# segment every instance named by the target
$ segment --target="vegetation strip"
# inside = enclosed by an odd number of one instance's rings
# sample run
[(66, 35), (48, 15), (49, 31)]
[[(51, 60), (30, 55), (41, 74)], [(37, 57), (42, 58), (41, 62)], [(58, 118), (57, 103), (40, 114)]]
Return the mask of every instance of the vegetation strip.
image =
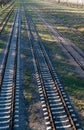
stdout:
[[(46, 85), (49, 83), (45, 82), (45, 81), (43, 77), (45, 77), (43, 75), (44, 73), (43, 74), (44, 70), (44, 69), (42, 70), (40, 69), (43, 69), (40, 67), (45, 66), (42, 68), (46, 68), (45, 69), (47, 75), (47, 72), (49, 75), (49, 72), (46, 71), (48, 71), (46, 66), (45, 65), (43, 61), (46, 61), (41, 58), (45, 58), (42, 56), (45, 56), (40, 54), (44, 52), (40, 52), (42, 51), (39, 44), (43, 44), (41, 43), (38, 44), (38, 34), (37, 36), (36, 31), (33, 23), (30, 16), (29, 17), (27, 11), (24, 11), (27, 13), (25, 13), (28, 18), (27, 21), (29, 26), (30, 32), (30, 39), (33, 41), (31, 42), (33, 51), (35, 58), (35, 60), (37, 67), (38, 74), (37, 74), (40, 78), (39, 85), (41, 84), (41, 86), (45, 89), (43, 89), (44, 93), (45, 94), (40, 94), (45, 96), (43, 97), (42, 95), (42, 98), (44, 98), (46, 105), (46, 107), (44, 107), (46, 110), (46, 114), (47, 112), (47, 111), (50, 112), (47, 110), (50, 110), (49, 106), (48, 108), (47, 106), (48, 100), (46, 100), (46, 95), (45, 93), (49, 94), (47, 92), (47, 90), (44, 90), (48, 88), (47, 87)], [(50, 128), (47, 127), (47, 129), (51, 129), (52, 128), (54, 130), (54, 129), (59, 127), (57, 126), (59, 125), (55, 124), (55, 126), (54, 126), (50, 124), (51, 122), (50, 120), (50, 123), (46, 122), (47, 125), (47, 123), (52, 127)], [(68, 125), (67, 127), (73, 126), (74, 130), (77, 129), (74, 127), (78, 127), (78, 124), (77, 123), (74, 125)], [(62, 127), (61, 125), (59, 128), (64, 127), (65, 129), (65, 127), (64, 123)], [(51, 68), (51, 71), (52, 69), (54, 74), (55, 72), (53, 71), (55, 70)], [(52, 108), (51, 106), (51, 108), (52, 113), (53, 113)], [(48, 64), (49, 66), (50, 61)], [(51, 119), (51, 115), (50, 118), (48, 119)], [(57, 87), (57, 86), (56, 84), (56, 89)], [(41, 62), (42, 59), (42, 63)], [(52, 75), (54, 75), (53, 73)], [(42, 77), (39, 76), (41, 76), (42, 75)], [(55, 83), (57, 84), (57, 82)], [(47, 94), (47, 98), (48, 96)], [(71, 124), (73, 124), (72, 122)], [(76, 124), (77, 126), (75, 126)], [(46, 63), (47, 65), (47, 62)], [(42, 71), (42, 74), (41, 73)], [(45, 115), (45, 112), (44, 113)], [(53, 120), (54, 122), (54, 119)], [(71, 119), (70, 120), (71, 122)]]
[[(79, 79), (75, 74), (73, 70), (75, 68), (70, 67), (68, 61), (68, 59), (65, 59), (65, 56), (63, 52), (60, 51), (62, 50), (60, 50), (55, 42), (56, 41), (53, 41), (51, 37), (50, 36), (50, 35), (46, 29), (47, 28), (44, 28), (35, 15), (29, 7), (28, 9), (29, 11), (33, 19), (33, 20), (37, 26), (38, 30), (39, 33), (43, 40), (47, 50), (50, 56), (53, 61), (54, 66), (59, 69), (57, 70), (60, 74), (62, 78), (63, 83), (64, 81), (65, 88), (70, 96), (71, 100), (72, 98), (73, 105), (74, 103), (77, 111), (77, 113), (78, 111), (81, 116), (82, 117), (78, 119), (81, 120), (82, 125), (82, 127), (84, 123), (83, 122), (83, 98), (84, 100), (83, 91), (83, 87), (84, 83), (83, 79), (80, 78), (80, 81)], [(32, 3), (31, 1), (31, 5), (35, 6), (38, 3)], [(80, 96), (77, 95), (79, 94)]]

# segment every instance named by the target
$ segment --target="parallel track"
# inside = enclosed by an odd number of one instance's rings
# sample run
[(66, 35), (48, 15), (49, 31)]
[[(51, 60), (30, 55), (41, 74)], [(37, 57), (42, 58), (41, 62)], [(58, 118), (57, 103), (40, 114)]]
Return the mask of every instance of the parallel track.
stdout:
[[(41, 39), (38, 34), (35, 26), (30, 16), (25, 8), (24, 7), (26, 25), (28, 36), (30, 40), (31, 51), (34, 59), (34, 64), (36, 75), (37, 82), (41, 101), (44, 114), (45, 121), (47, 129), (48, 130), (83, 130), (80, 128), (80, 124), (79, 124), (74, 110), (61, 83), (60, 84), (59, 78), (51, 63), (43, 45)], [(21, 16), (20, 18), (21, 11), (19, 6), (15, 14), (14, 23), (10, 34), (9, 43), (7, 47), (6, 54), (3, 61), (2, 66), (4, 66), (0, 68), (1, 75), (0, 80), (0, 130), (10, 130), (17, 129), (19, 126), (19, 97), (20, 77), (20, 23)]]
[(14, 0), (11, 4), (10, 2), (10, 5), (9, 5), (0, 12), (0, 17), (5, 13), (6, 13), (9, 8), (14, 4)]
[(14, 10), (14, 7), (12, 7), (9, 11), (4, 18), (0, 23), (0, 36), (7, 23), (10, 17)]
[[(71, 56), (80, 67), (82, 70), (83, 72), (84, 70), (84, 65), (78, 60), (80, 59), (75, 58), (73, 54), (69, 51), (70, 50), (66, 48), (62, 42), (60, 42), (61, 44)], [(84, 63), (84, 57), (72, 44), (71, 46), (75, 51), (76, 52), (78, 53), (83, 60), (82, 60)]]
[[(62, 34), (59, 32), (58, 32), (57, 28), (55, 31), (52, 27), (51, 24), (47, 23), (36, 10), (31, 7), (31, 8), (36, 14), (40, 20), (48, 29), (54, 36), (55, 38), (56, 36), (56, 38), (62, 47), (66, 49), (67, 53), (71, 54), (70, 55), (82, 70), (83, 72), (84, 70), (84, 53), (77, 47), (73, 44), (69, 45), (69, 48), (68, 46), (67, 48), (68, 44), (64, 44), (69, 42), (71, 42), (67, 40), (69, 39), (64, 38)], [(72, 53), (72, 51), (70, 49), (72, 48), (74, 53)], [(80, 57), (75, 56), (78, 55)], [(75, 52), (75, 55), (74, 54)]]
[(36, 29), (35, 25), (34, 25), (30, 15), (28, 13), (24, 6), (26, 25), (28, 36), (30, 40), (31, 46), (32, 49), (31, 49), (34, 60), (34, 63), (36, 72), (36, 76), (39, 90), (40, 96), (41, 101), (44, 114), (45, 121), (47, 126), (47, 130), (82, 130), (80, 127), (79, 122), (78, 124), (77, 118), (75, 114), (75, 112), (68, 98), (66, 93), (63, 88), (62, 84), (61, 84), (57, 75), (53, 67), (45, 50), (41, 40), (36, 31)]
[(20, 36), (20, 8), (18, 8), (18, 9), (15, 16), (14, 23), (10, 37), (9, 44), (7, 51), (7, 55), (5, 57), (4, 62), (5, 64), (3, 68), (0, 68), (3, 70), (0, 70), (2, 75), (0, 87), (0, 130), (13, 130), (13, 128), (18, 128), (19, 126), (19, 122), (18, 124), (19, 120), (19, 74), (20, 58), (20, 40), (19, 42)]

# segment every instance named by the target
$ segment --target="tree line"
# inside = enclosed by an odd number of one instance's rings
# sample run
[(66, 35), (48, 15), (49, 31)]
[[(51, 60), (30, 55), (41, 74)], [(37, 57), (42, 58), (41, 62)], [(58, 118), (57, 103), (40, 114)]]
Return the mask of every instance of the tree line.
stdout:
[(61, 3), (61, 2), (69, 4), (70, 3), (80, 5), (84, 5), (84, 0), (55, 0), (59, 3)]

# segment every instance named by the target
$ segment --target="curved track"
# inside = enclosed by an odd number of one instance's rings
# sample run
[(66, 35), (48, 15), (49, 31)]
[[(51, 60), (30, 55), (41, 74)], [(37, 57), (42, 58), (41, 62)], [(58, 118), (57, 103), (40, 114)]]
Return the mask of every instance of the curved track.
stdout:
[(45, 122), (47, 126), (47, 130), (82, 130), (80, 127), (79, 122), (78, 124), (77, 118), (75, 114), (75, 112), (68, 98), (66, 93), (63, 88), (62, 84), (61, 84), (57, 75), (53, 67), (45, 50), (41, 40), (36, 30), (36, 29), (35, 25), (34, 25), (30, 15), (28, 14), (26, 9), (24, 9), (25, 11), (26, 26), (29, 39), (30, 39), (32, 55), (33, 55), (35, 68), (37, 81), (39, 90), (40, 96), (41, 101), (44, 114)]

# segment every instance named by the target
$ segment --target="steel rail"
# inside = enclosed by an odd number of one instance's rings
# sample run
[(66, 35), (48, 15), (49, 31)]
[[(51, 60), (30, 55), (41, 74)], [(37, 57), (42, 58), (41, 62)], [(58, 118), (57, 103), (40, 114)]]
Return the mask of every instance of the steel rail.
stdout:
[[(8, 129), (12, 130), (14, 127), (14, 117), (15, 105), (16, 89), (16, 83), (17, 79), (16, 81), (17, 65), (18, 49), (18, 43), (19, 27), (19, 7), (15, 15), (14, 21), (14, 25), (12, 27), (11, 36), (10, 34), (9, 43), (7, 49), (7, 53), (4, 60), (5, 65), (4, 66), (2, 72), (1, 90), (0, 93), (0, 107), (1, 105), (0, 112), (0, 130)], [(6, 106), (5, 108), (3, 107)], [(3, 114), (3, 118), (2, 116)]]
[[(33, 41), (32, 43), (33, 36), (30, 28), (30, 33), (31, 39), (30, 37), (31, 41), (32, 49), (33, 50), (34, 56), (36, 63), (39, 75), (40, 80), (43, 90), (44, 96), (46, 101), (46, 105), (48, 110), (50, 122), (51, 122), (52, 130), (56, 130), (55, 127), (55, 126), (52, 115), (51, 112), (52, 114), (49, 104), (47, 97), (47, 94), (45, 90), (43, 81), (41, 73), (39, 67), (39, 63), (36, 57), (37, 57), (36, 54), (35, 49), (34, 51)], [(26, 20), (27, 20), (27, 19), (26, 18)]]
[[(70, 53), (70, 55), (78, 65), (84, 72), (84, 65), (76, 58), (75, 57), (69, 50), (67, 47), (66, 49), (66, 47), (63, 43), (59, 37), (60, 35), (63, 39), (63, 35), (59, 32), (57, 31), (59, 30), (55, 29), (57, 32), (58, 41), (60, 44), (60, 46), (61, 44), (63, 48), (65, 48), (68, 53), (69, 55)], [(75, 52), (79, 54), (82, 59), (84, 59), (84, 54), (80, 52), (77, 48), (74, 47), (76, 46), (71, 45), (71, 46), (74, 50)], [(52, 31), (52, 33), (54, 33), (53, 29), (51, 29), (51, 27), (49, 23), (48, 26), (46, 20), (45, 22), (46, 26), (50, 29), (48, 30), (53, 30)], [(44, 24), (44, 20), (40, 17), (42, 16), (36, 15), (41, 18), (40, 19), (40, 21), (41, 19)], [(33, 9), (33, 11), (34, 11), (34, 10)], [(36, 14), (37, 14), (37, 13), (36, 12)]]
[[(34, 39), (34, 36), (33, 36), (30, 23), (32, 23), (32, 22), (31, 18), (28, 17), (28, 19), (26, 18), (27, 23), (28, 23), (30, 32), (30, 40), (32, 47), (32, 51), (33, 49), (34, 56), (36, 63), (39, 76), (42, 88), (46, 102), (46, 103), (48, 110), (50, 116), (49, 116), (52, 128), (54, 130), (56, 129), (53, 121), (53, 117), (51, 109), (49, 105), (49, 104), (46, 91), (44, 85), (44, 83), (40, 68), (39, 62), (37, 56), (38, 58), (38, 55), (35, 49), (34, 48), (34, 43), (35, 41), (31, 39)], [(54, 76), (53, 72), (49, 59), (46, 55), (44, 48), (42, 45), (42, 41), (40, 39), (39, 41), (39, 45), (43, 54), (44, 57), (49, 70), (52, 76), (52, 78), (54, 82), (56, 89), (58, 92), (60, 96), (61, 100), (66, 112), (69, 119), (69, 121), (71, 125), (73, 130), (77, 130), (77, 128), (72, 118), (68, 108), (62, 94), (57, 81), (56, 80), (55, 76)], [(28, 14), (26, 10), (24, 8), (25, 12), (25, 18), (26, 16), (27, 18)], [(36, 30), (35, 28), (32, 29), (35, 29), (34, 31), (36, 32)], [(29, 24), (28, 21), (29, 19), (30, 19)], [(38, 34), (37, 37), (39, 37)], [(34, 25), (33, 23), (32, 26)]]
[(4, 58), (2, 62), (2, 66), (3, 66), (1, 70), (0, 79), (0, 91), (1, 89), (2, 84), (5, 71), (7, 61), (8, 57), (8, 54), (10, 49), (10, 45), (13, 33), (15, 24), (15, 21), (17, 16), (17, 12), (16, 11), (15, 15), (12, 26), (11, 28), (12, 28), (10, 31), (8, 42), (5, 52)]

